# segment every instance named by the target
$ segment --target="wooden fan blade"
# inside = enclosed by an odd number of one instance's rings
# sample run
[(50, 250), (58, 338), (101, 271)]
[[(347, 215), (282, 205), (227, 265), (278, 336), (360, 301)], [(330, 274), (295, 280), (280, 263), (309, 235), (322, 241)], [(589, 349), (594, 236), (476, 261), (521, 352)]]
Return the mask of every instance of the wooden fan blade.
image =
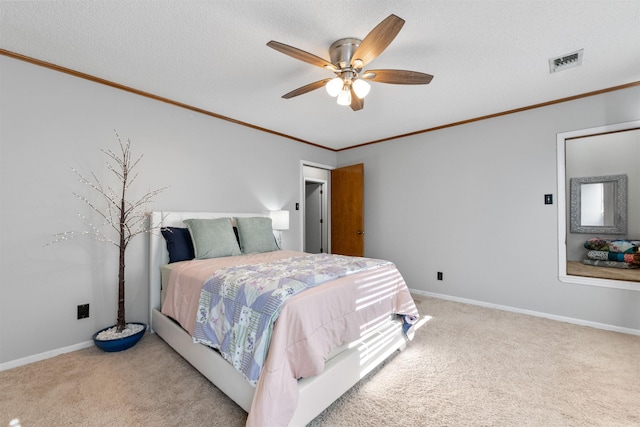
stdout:
[(350, 88), (351, 98), (351, 102), (350, 106), (354, 112), (355, 111), (361, 110), (364, 106), (364, 99), (359, 98), (355, 93), (355, 92), (351, 86)]
[(351, 62), (351, 66), (355, 68), (360, 68), (370, 62), (386, 49), (386, 48), (395, 38), (401, 29), (405, 22), (402, 18), (392, 14), (385, 19), (374, 28), (363, 40), (352, 57)]
[(327, 82), (333, 78), (328, 78), (322, 80), (311, 83), (296, 89), (282, 96), (282, 98), (289, 99), (293, 97), (301, 95), (309, 92), (319, 88), (325, 86)]
[(331, 71), (336, 71), (337, 67), (324, 59), (312, 54), (297, 48), (272, 40), (266, 45), (280, 52), (299, 60), (309, 63), (309, 64), (328, 69)]
[(414, 71), (402, 70), (383, 69), (379, 70), (367, 70), (360, 76), (365, 79), (381, 83), (396, 84), (429, 84), (433, 78), (433, 76), (429, 74)]

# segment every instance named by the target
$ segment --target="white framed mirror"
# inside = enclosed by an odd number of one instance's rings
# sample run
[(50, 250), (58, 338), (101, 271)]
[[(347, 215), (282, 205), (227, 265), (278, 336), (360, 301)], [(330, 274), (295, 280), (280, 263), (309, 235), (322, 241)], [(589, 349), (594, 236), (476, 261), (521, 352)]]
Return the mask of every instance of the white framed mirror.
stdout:
[[(608, 268), (593, 265), (587, 259), (588, 249), (584, 247), (587, 240), (594, 238), (609, 240), (640, 240), (640, 120), (629, 122), (561, 133), (557, 135), (558, 199), (558, 257), (559, 279), (564, 282), (636, 290), (640, 291), (640, 268)], [(600, 205), (589, 218), (583, 218), (583, 196), (596, 200)]]

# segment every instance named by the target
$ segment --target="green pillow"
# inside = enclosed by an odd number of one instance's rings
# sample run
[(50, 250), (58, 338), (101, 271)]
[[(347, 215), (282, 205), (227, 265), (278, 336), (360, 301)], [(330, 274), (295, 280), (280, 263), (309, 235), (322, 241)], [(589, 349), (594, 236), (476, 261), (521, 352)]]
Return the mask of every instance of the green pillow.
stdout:
[(195, 255), (195, 259), (203, 259), (238, 255), (242, 254), (235, 236), (230, 218), (219, 218), (215, 219), (187, 219), (183, 221), (188, 227), (193, 243)]
[(259, 253), (280, 250), (276, 243), (273, 233), (271, 218), (265, 217), (252, 217), (250, 218), (236, 218), (236, 222), (238, 230), (240, 245), (243, 253)]

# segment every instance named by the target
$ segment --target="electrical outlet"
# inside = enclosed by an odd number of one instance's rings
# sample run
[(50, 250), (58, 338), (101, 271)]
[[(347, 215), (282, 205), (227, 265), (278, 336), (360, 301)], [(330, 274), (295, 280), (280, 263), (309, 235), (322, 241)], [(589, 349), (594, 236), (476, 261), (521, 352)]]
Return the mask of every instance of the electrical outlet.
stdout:
[(544, 198), (545, 204), (545, 205), (549, 205), (553, 204), (553, 195), (551, 194), (545, 194)]
[(443, 273), (441, 272), (437, 272), (437, 280), (441, 280), (439, 281), (443, 280)]
[(89, 318), (89, 305), (88, 303), (86, 304), (78, 305), (77, 308), (77, 319)]

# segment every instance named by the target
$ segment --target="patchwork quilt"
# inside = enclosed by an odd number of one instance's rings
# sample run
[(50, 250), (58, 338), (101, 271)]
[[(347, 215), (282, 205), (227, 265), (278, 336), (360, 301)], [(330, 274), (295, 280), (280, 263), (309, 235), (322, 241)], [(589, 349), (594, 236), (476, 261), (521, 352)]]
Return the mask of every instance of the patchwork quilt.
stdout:
[(592, 250), (587, 252), (587, 258), (594, 260), (614, 261), (618, 262), (622, 262), (634, 264), (640, 264), (640, 253), (627, 253), (604, 251), (600, 251)]
[[(274, 323), (277, 318), (283, 303), (300, 292), (331, 280), (369, 269), (392, 264), (388, 261), (365, 258), (326, 254), (309, 254), (260, 264), (240, 265), (219, 270), (204, 283), (201, 293), (193, 337), (195, 342), (200, 342), (219, 350), (223, 356), (255, 386), (266, 358)], [(410, 328), (415, 320), (413, 316), (405, 316), (406, 331)]]
[(583, 259), (582, 264), (600, 267), (631, 269), (636, 269), (640, 268), (640, 240), (620, 239), (604, 239), (597, 237), (586, 240), (583, 246), (588, 250), (586, 259)]
[(584, 243), (584, 247), (589, 250), (605, 251), (621, 253), (640, 253), (640, 240), (631, 240), (623, 239), (615, 240), (603, 239), (596, 237), (588, 240)]
[(600, 267), (614, 268), (627, 269), (636, 269), (640, 268), (640, 265), (636, 264), (632, 264), (624, 262), (603, 260), (587, 259), (582, 260), (583, 264), (588, 265)]

